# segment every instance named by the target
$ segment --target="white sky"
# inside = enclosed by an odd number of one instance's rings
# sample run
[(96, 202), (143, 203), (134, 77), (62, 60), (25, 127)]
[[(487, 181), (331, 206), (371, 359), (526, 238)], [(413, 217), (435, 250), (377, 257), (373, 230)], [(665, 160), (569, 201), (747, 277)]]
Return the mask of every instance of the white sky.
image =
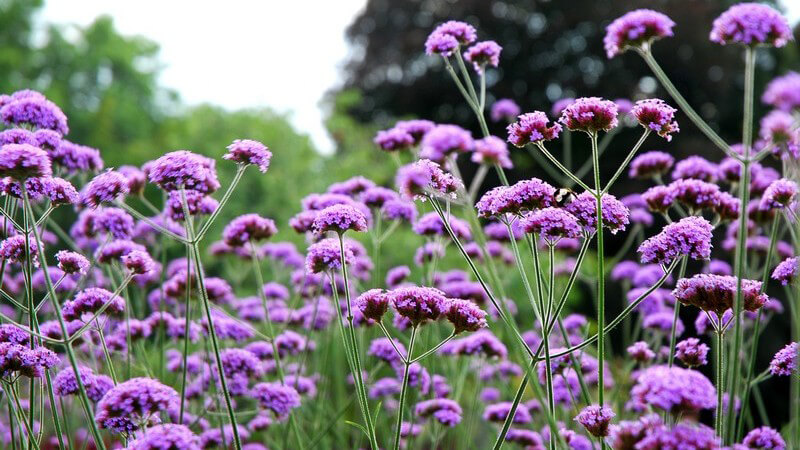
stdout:
[[(221, 1), (153, 0), (48, 0), (40, 17), (43, 22), (52, 23), (87, 25), (99, 15), (107, 14), (113, 17), (117, 28), (125, 35), (143, 35), (161, 46), (160, 61), (165, 65), (160, 77), (163, 84), (178, 91), (185, 102), (192, 104), (207, 102), (231, 109), (268, 106), (278, 111), (291, 113), (291, 120), (296, 129), (311, 136), (318, 149), (324, 152), (332, 151), (333, 145), (322, 124), (324, 115), (319, 103), (324, 93), (340, 81), (340, 66), (349, 54), (343, 31), (365, 5), (367, 0), (227, 0)], [(800, 0), (783, 0), (792, 23), (800, 19)]]

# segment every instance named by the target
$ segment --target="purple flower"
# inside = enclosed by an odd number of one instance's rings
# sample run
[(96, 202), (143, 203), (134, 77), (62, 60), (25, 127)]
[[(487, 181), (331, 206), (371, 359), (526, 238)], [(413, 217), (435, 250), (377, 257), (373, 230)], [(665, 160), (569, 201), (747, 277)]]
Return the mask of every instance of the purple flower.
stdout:
[(535, 111), (520, 115), (516, 122), (512, 123), (507, 126), (508, 138), (508, 142), (518, 147), (522, 147), (529, 143), (538, 143), (551, 140), (557, 138), (562, 130), (562, 126), (558, 123), (553, 123), (552, 126), (548, 126), (549, 119), (545, 113), (540, 111)]
[(500, 138), (493, 136), (488, 137), (475, 141), (475, 150), (470, 159), (477, 164), (498, 165), (504, 168), (512, 168), (513, 165), (509, 157), (509, 152), (506, 143)]
[(459, 404), (453, 400), (445, 398), (437, 398), (429, 400), (421, 401), (415, 405), (415, 415), (425, 418), (432, 417), (442, 424), (448, 426), (452, 427), (460, 423), (463, 412)]
[(505, 98), (499, 99), (492, 105), (490, 115), (491, 119), (495, 122), (506, 121), (510, 122), (519, 115), (521, 111), (519, 106), (512, 99)]
[(562, 238), (578, 238), (582, 235), (580, 226), (576, 217), (563, 209), (557, 208), (549, 207), (529, 213), (521, 219), (522, 228), (528, 233), (533, 233), (541, 235), (544, 239), (551, 243), (555, 242)]
[(711, 41), (724, 45), (732, 43), (737, 43), (745, 45), (769, 45), (782, 48), (788, 41), (792, 40), (792, 33), (787, 21), (778, 11), (764, 4), (752, 3), (740, 3), (731, 7), (714, 20), (713, 26), (709, 37)]
[(367, 218), (364, 213), (357, 209), (353, 206), (344, 204), (340, 204), (327, 207), (317, 214), (313, 223), (313, 228), (316, 233), (323, 234), (329, 231), (334, 231), (341, 234), (349, 230), (357, 232), (363, 232), (367, 230)]
[(379, 322), (388, 309), (389, 303), (389, 296), (381, 289), (371, 289), (360, 295), (355, 301), (355, 305), (367, 319), (370, 319)]
[(51, 153), (53, 163), (65, 169), (69, 174), (73, 174), (81, 172), (95, 172), (103, 169), (104, 165), (99, 150), (89, 147), (76, 144), (63, 139), (60, 143), (55, 151)]
[(696, 179), (708, 182), (712, 182), (717, 179), (719, 172), (718, 166), (702, 157), (694, 155), (680, 161), (676, 164), (672, 174), (673, 180), (684, 179)]
[(717, 210), (720, 204), (722, 194), (718, 185), (697, 179), (690, 178), (686, 179), (677, 179), (668, 186), (671, 192), (673, 198), (686, 206), (692, 211), (699, 211), (704, 209)]
[(670, 155), (664, 152), (658, 151), (651, 151), (641, 154), (632, 160), (630, 167), (629, 176), (633, 178), (645, 179), (663, 176), (671, 169), (674, 163), (674, 158)]
[(397, 314), (408, 319), (416, 326), (428, 320), (436, 321), (442, 314), (447, 313), (450, 301), (445, 296), (443, 292), (437, 289), (428, 287), (401, 287), (388, 292), (388, 295)]
[(69, 131), (67, 124), (67, 118), (60, 108), (40, 93), (32, 90), (25, 90), (16, 92), (10, 96), (9, 101), (5, 102), (0, 109), (0, 118), (8, 125), (27, 125), (35, 128), (52, 130), (62, 135), (66, 135)]
[(38, 347), (32, 348), (28, 345), (22, 345), (11, 342), (0, 342), (0, 377), (4, 377), (25, 376), (31, 378), (39, 378), (43, 377), (46, 370), (56, 366), (60, 361), (57, 355), (50, 350), (44, 347)]
[(96, 209), (101, 203), (111, 203), (115, 201), (119, 198), (129, 194), (130, 190), (127, 178), (119, 172), (109, 170), (98, 175), (93, 178), (82, 191), (82, 203)]
[(430, 55), (435, 54), (441, 54), (448, 57), (459, 45), (466, 45), (470, 44), (476, 40), (477, 36), (475, 28), (466, 23), (452, 20), (439, 25), (435, 28), (428, 37), (425, 44), (426, 53)]
[(416, 119), (414, 120), (405, 120), (396, 122), (395, 128), (403, 130), (412, 136), (414, 145), (418, 144), (424, 136), (437, 125), (434, 122), (422, 119)]
[(689, 216), (679, 221), (666, 225), (659, 234), (648, 239), (641, 244), (638, 251), (641, 255), (642, 263), (669, 264), (679, 257), (685, 255), (696, 260), (706, 260), (710, 258), (712, 233), (713, 227), (706, 219), (698, 216)]
[(381, 208), (381, 213), (384, 219), (392, 221), (394, 220), (410, 222), (414, 222), (417, 217), (417, 211), (416, 206), (413, 202), (400, 199), (393, 199), (387, 201)]
[(107, 304), (110, 304), (105, 310), (107, 313), (118, 314), (124, 311), (125, 307), (125, 301), (120, 296), (116, 296), (111, 292), (105, 289), (96, 287), (91, 287), (85, 289), (77, 294), (73, 300), (69, 300), (63, 303), (62, 310), (64, 319), (69, 321), (76, 320), (80, 320), (84, 314), (94, 314)]
[[(5, 260), (9, 262), (15, 262), (22, 263), (26, 258), (25, 246), (26, 242), (25, 236), (20, 234), (16, 234), (0, 242), (0, 260)], [(29, 252), (34, 263), (34, 265), (38, 266), (38, 249), (35, 240), (29, 237), (28, 242)]]
[(369, 207), (374, 208), (381, 208), (387, 201), (399, 199), (399, 195), (395, 191), (381, 186), (375, 186), (365, 189), (360, 195), (360, 201)]
[(614, 102), (597, 97), (585, 97), (577, 99), (563, 110), (559, 121), (571, 131), (583, 131), (587, 133), (592, 134), (602, 131), (608, 131), (614, 128), (618, 125), (617, 114), (618, 116), (618, 107)]
[(223, 159), (231, 160), (240, 164), (249, 165), (251, 164), (257, 166), (260, 172), (266, 173), (269, 167), (270, 161), (272, 154), (265, 145), (258, 141), (246, 139), (242, 140), (238, 139), (227, 147), (228, 152), (223, 157)]
[(790, 111), (800, 107), (800, 73), (792, 71), (771, 80), (765, 89), (761, 99), (763, 103), (773, 106), (783, 111)]
[[(579, 224), (588, 232), (592, 232), (597, 226), (597, 200), (591, 192), (586, 191), (576, 196), (574, 200), (566, 206), (566, 210), (578, 219)], [(616, 234), (620, 230), (624, 231), (629, 221), (629, 210), (618, 200), (612, 195), (608, 194), (604, 194), (601, 201), (602, 211), (603, 226), (610, 230), (612, 234)]]
[(412, 135), (405, 130), (397, 127), (395, 127), (390, 129), (377, 131), (378, 132), (372, 141), (384, 151), (395, 151), (408, 149), (414, 145), (415, 141)]
[(292, 409), (299, 407), (301, 404), (300, 394), (292, 387), (272, 382), (257, 383), (252, 390), (251, 395), (257, 399), (262, 407), (271, 410), (277, 417), (284, 417), (288, 415)]
[(362, 176), (355, 176), (343, 181), (331, 184), (328, 189), (327, 192), (334, 194), (338, 194), (345, 195), (352, 198), (356, 198), (364, 192), (370, 189), (376, 188), (376, 184), (372, 181)]
[(27, 345), (30, 341), (30, 335), (20, 328), (15, 325), (9, 324), (0, 325), (0, 342), (7, 342), (22, 345)]
[(465, 60), (473, 63), (473, 66), (476, 72), (483, 73), (485, 67), (487, 66), (497, 67), (499, 63), (499, 58), (502, 48), (502, 47), (492, 40), (479, 42), (473, 45), (466, 50), (463, 55)]
[(647, 368), (637, 375), (635, 384), (630, 393), (631, 399), (629, 405), (636, 411), (644, 410), (649, 406), (673, 413), (692, 413), (704, 409), (713, 409), (716, 405), (716, 390), (713, 384), (700, 372), (683, 368), (660, 365)]
[(710, 349), (706, 344), (700, 342), (700, 340), (696, 338), (688, 338), (676, 344), (675, 357), (688, 367), (695, 367), (705, 365), (707, 364), (707, 356)]
[(129, 270), (132, 274), (139, 275), (147, 274), (156, 270), (156, 263), (146, 251), (134, 250), (121, 257), (121, 261), (124, 267)]
[(534, 430), (510, 428), (507, 433), (505, 439), (506, 441), (518, 444), (525, 448), (533, 450), (543, 450), (546, 448), (540, 434)]
[(442, 170), (439, 164), (428, 159), (422, 159), (411, 164), (402, 167), (397, 171), (396, 180), (396, 184), (400, 193), (409, 199), (420, 198), (425, 198), (426, 195), (449, 196), (454, 197), (457, 192), (464, 189), (463, 182), (452, 175)]
[[(512, 406), (511, 402), (502, 402), (489, 405), (484, 409), (483, 418), (484, 420), (503, 423), (509, 415)], [(530, 423), (532, 419), (530, 412), (525, 405), (519, 404), (515, 412), (512, 422), (516, 424), (523, 424)]]
[[(79, 367), (78, 372), (87, 394), (90, 400), (97, 402), (103, 397), (108, 390), (114, 386), (113, 381), (109, 376), (95, 374), (89, 367)], [(59, 396), (77, 395), (79, 391), (77, 380), (74, 370), (70, 367), (60, 370), (53, 380), (54, 393)]]
[(127, 240), (115, 240), (108, 243), (104, 246), (100, 248), (95, 253), (95, 259), (100, 263), (109, 263), (112, 261), (120, 261), (123, 256), (135, 250), (140, 250), (145, 251), (146, 249), (140, 244)]
[(423, 137), (420, 144), (420, 158), (424, 158), (439, 163), (443, 163), (449, 156), (474, 150), (474, 142), (470, 132), (456, 125), (445, 124), (436, 126)]
[(677, 110), (659, 99), (644, 99), (636, 102), (631, 111), (631, 113), (643, 127), (655, 132), (669, 142), (672, 138), (671, 134), (679, 131), (678, 123), (674, 121), (674, 116)]
[(771, 143), (775, 146), (772, 151), (773, 155), (787, 159), (800, 159), (800, 131), (795, 124), (795, 118), (788, 112), (780, 110), (773, 110), (761, 119), (760, 124), (759, 136), (765, 141)]
[(742, 442), (745, 447), (749, 449), (767, 449), (784, 450), (787, 448), (786, 443), (778, 431), (767, 426), (763, 426), (752, 430), (745, 436)]
[(486, 318), (486, 313), (478, 306), (474, 303), (468, 300), (457, 299), (448, 301), (444, 314), (454, 327), (454, 333), (460, 333), (466, 331), (473, 332), (478, 330), (487, 326)]
[[(737, 291), (737, 279), (732, 276), (724, 276), (708, 274), (699, 274), (689, 278), (679, 279), (673, 294), (677, 300), (684, 304), (693, 305), (704, 311), (713, 312), (720, 316), (728, 309), (732, 308)], [(761, 292), (761, 282), (753, 280), (741, 279), (743, 295), (743, 310), (754, 312), (766, 303), (769, 298)]]
[[(221, 448), (226, 444), (230, 445), (234, 441), (233, 426), (227, 423), (224, 427), (215, 427), (202, 432), (200, 436), (200, 448), (205, 449)], [(245, 440), (249, 438), (250, 432), (241, 425), (237, 425), (236, 429), (241, 439)], [(242, 450), (245, 450), (246, 445), (242, 445)]]
[[(368, 352), (369, 355), (374, 356), (381, 360), (390, 364), (390, 365), (394, 365), (400, 361), (400, 355), (398, 355), (391, 343), (387, 338), (376, 338), (371, 343)], [(406, 350), (402, 343), (397, 340), (394, 340), (395, 345), (403, 355), (404, 358), (406, 354)]]
[(603, 41), (606, 52), (609, 59), (624, 52), (629, 48), (643, 48), (645, 44), (649, 46), (653, 41), (666, 37), (673, 36), (672, 28), (675, 24), (670, 18), (663, 14), (649, 9), (639, 9), (627, 13), (613, 21), (606, 29), (606, 34)]
[(410, 276), (411, 272), (410, 268), (404, 265), (391, 268), (387, 272), (385, 282), (388, 288), (392, 289), (399, 286)]
[(641, 363), (645, 363), (650, 361), (654, 359), (656, 355), (649, 347), (645, 341), (638, 341), (627, 348), (627, 353), (636, 361)]
[(107, 233), (115, 239), (128, 239), (133, 231), (134, 225), (134, 220), (127, 212), (119, 208), (109, 208), (101, 208), (94, 214), (92, 224), (94, 234), (103, 233)]
[[(316, 273), (333, 270), (339, 270), (341, 267), (341, 254), (340, 244), (337, 239), (324, 239), (316, 243), (309, 246), (306, 261), (306, 267), (311, 273)], [(349, 265), (353, 264), (355, 257), (349, 246), (345, 244), (345, 262)]]
[(769, 368), (771, 374), (777, 376), (790, 376), (798, 371), (798, 352), (800, 352), (800, 344), (793, 342), (785, 346), (774, 355)]
[(45, 179), (44, 185), (45, 195), (50, 199), (52, 207), (53, 206), (76, 204), (79, 202), (80, 196), (74, 186), (68, 181), (57, 177)]
[[(414, 232), (420, 235), (427, 236), (449, 236), (445, 226), (440, 216), (435, 212), (431, 212), (426, 214), (418, 219), (412, 227)], [(448, 219), (448, 223), (453, 233), (457, 238), (465, 240), (471, 240), (472, 236), (469, 225), (466, 222), (452, 216)]]
[(242, 215), (232, 220), (224, 229), (222, 234), (224, 242), (229, 245), (239, 247), (243, 246), (249, 242), (253, 242), (270, 238), (277, 233), (277, 228), (273, 220), (265, 218), (253, 213)]
[(52, 170), (50, 158), (44, 150), (29, 144), (7, 144), (0, 147), (0, 177), (10, 177), (15, 180), (25, 180), (29, 178), (44, 177), (50, 177), (52, 174)]
[(146, 183), (147, 177), (143, 171), (137, 167), (129, 165), (123, 165), (116, 170), (127, 178), (130, 192), (139, 195), (143, 193)]
[(555, 202), (556, 189), (549, 184), (537, 178), (526, 179), (507, 187), (502, 185), (489, 191), (475, 204), (479, 214), (485, 217), (498, 216), (505, 214), (521, 214), (525, 211), (531, 211), (552, 206)]
[(771, 183), (764, 192), (759, 207), (762, 209), (781, 209), (790, 205), (798, 193), (798, 185), (793, 181), (783, 178)]
[(166, 154), (151, 163), (148, 168), (148, 177), (151, 182), (156, 184), (165, 191), (171, 191), (183, 189), (194, 190), (209, 194), (217, 190), (220, 186), (216, 173), (215, 160), (184, 150), (178, 150)]
[(164, 424), (151, 427), (142, 435), (128, 444), (127, 450), (201, 450), (201, 445), (200, 438), (193, 433), (187, 426), (178, 424)]
[(717, 436), (715, 434), (713, 429), (703, 425), (692, 426), (686, 423), (679, 423), (670, 429), (660, 425), (651, 431), (638, 441), (635, 448), (640, 449), (663, 449), (667, 448), (682, 449), (711, 450), (716, 450), (720, 448)]
[(124, 382), (109, 390), (98, 403), (95, 415), (95, 420), (100, 428), (109, 429), (119, 433), (127, 433), (135, 431), (148, 422), (152, 415), (157, 415), (162, 411), (166, 411), (176, 406), (179, 397), (175, 390), (151, 378), (139, 377)]
[(596, 437), (605, 437), (609, 435), (609, 426), (612, 418), (615, 417), (615, 413), (608, 407), (597, 405), (589, 405), (582, 409), (581, 412), (573, 419), (585, 427), (590, 434)]
[(782, 285), (786, 286), (795, 280), (800, 274), (800, 258), (796, 257), (787, 258), (777, 265), (771, 276), (774, 280), (780, 281)]

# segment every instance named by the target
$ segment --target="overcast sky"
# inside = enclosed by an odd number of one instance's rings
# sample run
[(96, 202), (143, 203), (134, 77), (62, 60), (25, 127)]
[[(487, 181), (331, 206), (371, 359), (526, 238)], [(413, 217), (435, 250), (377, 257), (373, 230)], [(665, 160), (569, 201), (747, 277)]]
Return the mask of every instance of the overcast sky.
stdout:
[[(340, 81), (340, 66), (349, 53), (343, 31), (365, 5), (367, 0), (230, 0), (211, 2), (179, 0), (48, 0), (40, 17), (43, 22), (67, 24), (87, 25), (99, 15), (107, 14), (113, 17), (117, 28), (124, 34), (145, 36), (161, 46), (160, 60), (165, 66), (160, 78), (163, 84), (178, 91), (186, 103), (210, 102), (230, 109), (265, 106), (284, 112), (291, 112), (292, 122), (299, 131), (310, 134), (317, 148), (325, 152), (332, 151), (332, 143), (322, 124), (323, 116), (319, 103), (324, 93)], [(793, 23), (800, 18), (800, 0), (784, 0)]]

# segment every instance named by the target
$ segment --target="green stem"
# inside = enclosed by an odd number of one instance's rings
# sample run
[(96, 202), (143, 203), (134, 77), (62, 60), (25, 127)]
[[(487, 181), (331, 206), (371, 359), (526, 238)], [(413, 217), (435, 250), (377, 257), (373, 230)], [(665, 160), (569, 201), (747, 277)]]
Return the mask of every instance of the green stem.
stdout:
[[(188, 366), (187, 362), (189, 353), (190, 330), (191, 318), (191, 282), (193, 277), (191, 275), (191, 258), (189, 252), (190, 250), (187, 246), (187, 253), (186, 257), (187, 267), (187, 277), (185, 297), (185, 305), (184, 312), (185, 316), (184, 327), (184, 340), (182, 360), (182, 378), (180, 391), (181, 395), (179, 414), (179, 424), (183, 424), (186, 398), (185, 397), (185, 391), (187, 383), (188, 371)], [(186, 221), (185, 226), (187, 232), (187, 236), (191, 238), (191, 228)], [(165, 326), (162, 323), (162, 328)]]
[[(743, 130), (743, 137), (742, 141), (744, 149), (742, 164), (742, 180), (740, 184), (740, 211), (739, 228), (737, 238), (735, 275), (737, 279), (736, 295), (733, 314), (734, 326), (734, 339), (732, 356), (729, 398), (734, 399), (738, 390), (741, 359), (739, 353), (742, 344), (743, 334), (741, 323), (741, 316), (743, 308), (743, 292), (742, 281), (745, 274), (747, 229), (748, 217), (746, 213), (750, 198), (750, 152), (752, 143), (755, 54), (754, 48), (747, 47), (745, 53), (745, 84)], [(727, 423), (733, 428), (736, 418), (735, 402), (730, 400), (727, 415)]]
[[(592, 191), (592, 189), (577, 177), (555, 158), (546, 148), (542, 142), (535, 144), (549, 160), (557, 167), (568, 177), (573, 180), (576, 184), (582, 188), (587, 191)], [(599, 191), (599, 185), (598, 187), (598, 193)]]
[(434, 353), (444, 345), (456, 336), (455, 329), (449, 336), (433, 347), (424, 353), (417, 357), (410, 360), (410, 363), (414, 363), (420, 361), (425, 358)]
[[(605, 323), (605, 273), (604, 264), (605, 260), (604, 249), (603, 223), (602, 210), (602, 194), (595, 194), (596, 198), (596, 216), (597, 260), (597, 302), (598, 306), (597, 317), (597, 324), (598, 330), (603, 330)], [(598, 403), (602, 406), (604, 403), (604, 372), (603, 367), (605, 359), (605, 341), (604, 332), (598, 333), (597, 350), (597, 356), (599, 365), (598, 374)], [(601, 187), (599, 158), (597, 142), (597, 133), (590, 133), (591, 144), (592, 148), (595, 190), (595, 193), (600, 193)]]
[[(673, 366), (677, 335), (677, 323), (679, 319), (680, 303), (679, 301), (675, 301), (672, 325), (670, 336), (670, 346), (668, 364), (669, 368)], [(685, 256), (681, 258), (681, 263), (678, 276), (678, 280), (684, 278), (687, 262), (687, 257)]]
[[(723, 434), (723, 419), (722, 412), (723, 406), (724, 378), (724, 331), (720, 329), (716, 331), (716, 375), (717, 397), (717, 406), (715, 412), (715, 434), (721, 438)], [(718, 316), (720, 324), (722, 320), (721, 316)], [(735, 403), (734, 401), (730, 401), (730, 403)]]
[(393, 446), (394, 450), (399, 450), (404, 408), (407, 394), (409, 378), (409, 370), (412, 363), (410, 362), (415, 343), (417, 332), (417, 326), (412, 325), (410, 341), (409, 342), (408, 356), (403, 359), (404, 367), (404, 371), (398, 407), (398, 412), (396, 424), (396, 428)]

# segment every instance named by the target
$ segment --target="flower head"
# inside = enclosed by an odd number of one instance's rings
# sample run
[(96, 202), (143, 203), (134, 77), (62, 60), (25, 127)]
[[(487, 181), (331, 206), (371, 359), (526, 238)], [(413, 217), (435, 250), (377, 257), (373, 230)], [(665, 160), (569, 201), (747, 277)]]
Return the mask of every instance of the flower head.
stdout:
[(52, 173), (51, 161), (47, 153), (43, 150), (32, 145), (31, 144), (7, 144), (0, 147), (0, 177), (10, 177), (15, 180), (22, 181), (29, 178), (44, 177), (50, 177)]
[(105, 289), (97, 287), (91, 287), (85, 289), (77, 294), (73, 300), (65, 301), (62, 307), (62, 312), (65, 319), (69, 321), (76, 320), (80, 320), (84, 314), (90, 314), (98, 312), (101, 308), (106, 307), (105, 312), (118, 314), (124, 311), (125, 303), (122, 298)]
[(349, 230), (360, 232), (367, 231), (367, 218), (365, 214), (351, 205), (343, 204), (338, 204), (326, 208), (319, 212), (316, 216), (313, 223), (313, 228), (316, 233), (323, 234), (329, 231), (334, 231), (338, 233), (343, 233)]
[(769, 45), (782, 48), (788, 41), (792, 40), (792, 32), (785, 17), (773, 8), (764, 4), (754, 3), (739, 3), (731, 7), (715, 19), (710, 34), (710, 40), (723, 45), (734, 43), (746, 45)]
[(610, 408), (599, 405), (589, 405), (582, 409), (581, 412), (573, 419), (586, 428), (589, 433), (596, 437), (605, 437), (609, 435), (609, 426), (612, 418), (616, 415)]
[(395, 310), (400, 316), (410, 320), (414, 326), (429, 320), (437, 320), (443, 313), (447, 312), (450, 300), (446, 298), (443, 292), (437, 289), (428, 287), (401, 287), (388, 292), (388, 294)]
[(470, 44), (476, 40), (477, 36), (476, 29), (467, 23), (456, 21), (448, 21), (436, 27), (427, 38), (425, 45), (426, 53), (430, 55), (435, 54), (441, 54), (444, 56), (448, 56), (461, 45), (466, 45)]
[[(709, 274), (698, 274), (691, 278), (679, 279), (673, 294), (677, 300), (684, 304), (693, 305), (704, 311), (713, 312), (720, 316), (727, 310), (732, 308), (737, 291), (737, 279), (732, 276), (725, 276)], [(760, 292), (761, 282), (753, 280), (742, 279), (743, 303), (744, 310), (752, 312), (756, 311), (768, 301), (767, 295)]]
[(546, 240), (551, 243), (557, 241), (562, 238), (579, 238), (582, 234), (582, 229), (576, 217), (565, 210), (560, 208), (549, 207), (543, 209), (537, 210), (526, 215), (521, 219), (521, 224), (526, 233), (535, 233), (540, 235)]
[(471, 158), (472, 161), (478, 164), (497, 165), (507, 169), (512, 168), (512, 163), (509, 157), (509, 152), (506, 143), (500, 138), (494, 136), (490, 136), (485, 138), (475, 141), (475, 148)]
[(678, 125), (674, 120), (674, 116), (677, 110), (659, 99), (644, 99), (636, 102), (631, 111), (632, 114), (643, 127), (657, 133), (668, 141), (672, 139), (671, 133), (680, 131)]
[(500, 216), (506, 214), (520, 214), (524, 212), (549, 207), (554, 204), (556, 189), (549, 184), (537, 178), (526, 179), (509, 186), (499, 186), (485, 193), (475, 205), (479, 213), (482, 217)]
[(790, 111), (800, 107), (800, 73), (794, 72), (789, 72), (784, 75), (775, 78), (769, 82), (765, 89), (761, 99), (763, 103), (773, 106), (778, 109), (784, 111)]
[(540, 110), (520, 115), (516, 122), (512, 123), (507, 126), (508, 138), (508, 142), (518, 147), (522, 147), (529, 143), (538, 143), (544, 141), (548, 141), (557, 138), (562, 130), (562, 126), (558, 123), (554, 123), (550, 126), (548, 126), (549, 119), (545, 113)]
[(423, 198), (427, 195), (444, 196), (455, 196), (457, 192), (464, 189), (463, 182), (455, 177), (451, 174), (444, 171), (439, 164), (428, 159), (422, 159), (410, 164), (402, 167), (397, 171), (396, 180), (396, 184), (400, 193), (408, 199)]
[[(306, 258), (306, 266), (310, 272), (315, 273), (332, 270), (337, 270), (341, 268), (341, 254), (340, 245), (337, 239), (328, 238), (320, 241), (309, 246)], [(345, 260), (346, 264), (351, 265), (355, 259), (352, 250), (349, 245), (345, 242)]]
[[(89, 399), (95, 402), (99, 401), (114, 384), (110, 377), (99, 374), (95, 374), (89, 367), (79, 367), (78, 372), (82, 383)], [(79, 393), (79, 388), (74, 370), (69, 366), (59, 372), (55, 377), (53, 381), (54, 393), (59, 396), (75, 395)]]
[(156, 263), (146, 251), (134, 250), (121, 257), (121, 261), (124, 267), (129, 270), (132, 274), (141, 275), (150, 273), (156, 270)]
[(674, 157), (664, 152), (658, 151), (651, 151), (638, 155), (631, 163), (629, 173), (629, 177), (643, 179), (663, 176), (671, 169), (674, 163)]
[(718, 177), (719, 173), (719, 169), (717, 165), (699, 156), (695, 155), (680, 161), (676, 164), (672, 174), (673, 180), (684, 179), (695, 179), (708, 182), (714, 182)]
[(262, 407), (272, 411), (277, 417), (286, 417), (292, 409), (298, 408), (301, 404), (300, 396), (294, 387), (279, 383), (269, 382), (255, 384), (251, 393), (259, 402)]
[(360, 295), (355, 301), (355, 305), (363, 315), (365, 318), (379, 322), (388, 309), (389, 303), (389, 296), (381, 289), (371, 289)]
[(151, 427), (142, 435), (128, 444), (127, 450), (201, 450), (201, 445), (200, 438), (193, 433), (187, 426), (178, 424), (164, 424)]
[(28, 345), (23, 345), (12, 342), (0, 342), (0, 377), (4, 377), (23, 376), (31, 378), (39, 378), (43, 377), (46, 370), (56, 366), (60, 361), (57, 355), (49, 349), (40, 346), (32, 348)]
[(645, 341), (639, 341), (626, 348), (627, 352), (635, 361), (643, 363), (649, 362), (655, 358), (655, 352), (653, 352)]
[(420, 144), (420, 151), (419, 156), (433, 161), (439, 163), (443, 163), (448, 156), (460, 153), (464, 153), (474, 149), (474, 142), (470, 132), (456, 125), (445, 124), (438, 125), (424, 135)]
[(706, 260), (710, 258), (713, 226), (705, 219), (699, 216), (689, 216), (679, 221), (666, 225), (659, 234), (644, 241), (638, 249), (643, 263), (669, 264), (679, 257), (684, 255), (697, 260)]
[(397, 127), (396, 127), (385, 130), (379, 130), (373, 140), (374, 143), (383, 150), (388, 152), (408, 149), (414, 145), (415, 141), (412, 135), (405, 130)]
[(507, 121), (511, 121), (519, 115), (521, 111), (519, 106), (512, 99), (504, 98), (503, 99), (499, 99), (491, 106), (490, 116), (493, 122), (499, 122), (503, 120)]
[(120, 173), (115, 171), (109, 170), (98, 175), (93, 178), (82, 191), (81, 195), (83, 203), (93, 208), (97, 208), (101, 203), (111, 203), (124, 196), (130, 192), (128, 181), (126, 177)]
[(798, 194), (798, 186), (796, 182), (783, 178), (771, 183), (764, 192), (761, 199), (759, 207), (762, 209), (781, 209), (789, 206)]
[(41, 93), (30, 90), (23, 90), (10, 95), (9, 101), (4, 103), (0, 109), (0, 118), (8, 125), (27, 125), (35, 128), (52, 130), (62, 135), (66, 135), (69, 131), (67, 124), (67, 118), (61, 109), (55, 104), (47, 99)]
[(444, 314), (454, 327), (454, 333), (460, 333), (466, 331), (474, 332), (487, 326), (486, 319), (486, 313), (481, 308), (471, 301), (458, 299), (449, 301)]
[(241, 247), (248, 243), (271, 238), (278, 231), (273, 220), (265, 218), (253, 213), (249, 213), (238, 217), (232, 220), (225, 228), (222, 235), (225, 243), (232, 246)]
[(606, 34), (604, 38), (604, 46), (609, 59), (631, 48), (639, 48), (661, 38), (673, 36), (672, 28), (676, 25), (670, 18), (663, 14), (649, 9), (639, 9), (627, 13), (613, 21), (606, 29)]
[(789, 284), (796, 279), (800, 273), (800, 257), (789, 257), (778, 264), (772, 273), (772, 278), (780, 282), (784, 286)]
[(99, 150), (87, 146), (79, 145), (63, 139), (54, 152), (50, 152), (53, 163), (63, 168), (70, 174), (74, 174), (80, 172), (95, 172), (103, 169), (104, 165)]
[(707, 364), (707, 356), (710, 349), (706, 344), (700, 342), (700, 340), (696, 338), (688, 338), (677, 343), (676, 348), (675, 357), (688, 367), (695, 367), (705, 365)]
[(444, 425), (452, 427), (460, 423), (463, 412), (459, 404), (454, 400), (443, 398), (436, 398), (434, 399), (421, 401), (415, 405), (415, 415), (425, 418), (431, 417)]
[(177, 405), (178, 395), (175, 390), (151, 378), (140, 377), (131, 379), (119, 384), (108, 391), (98, 403), (96, 412), (95, 419), (100, 428), (109, 429), (119, 433), (128, 433), (137, 430), (149, 420), (152, 416), (171, 409)]
[(473, 45), (466, 50), (463, 55), (465, 60), (473, 63), (473, 66), (476, 72), (482, 73), (485, 67), (488, 66), (497, 67), (499, 63), (499, 58), (502, 47), (492, 40), (479, 42)]
[(242, 140), (236, 139), (227, 148), (228, 152), (223, 157), (223, 159), (231, 160), (240, 164), (249, 165), (251, 164), (257, 166), (260, 172), (266, 173), (269, 167), (272, 154), (265, 145), (258, 141), (246, 139)]
[(777, 352), (771, 362), (769, 369), (772, 375), (781, 376), (790, 376), (798, 371), (798, 354), (800, 351), (800, 344), (793, 342), (787, 345)]
[[(574, 200), (567, 205), (565, 209), (578, 219), (579, 224), (589, 233), (597, 227), (597, 200), (591, 192), (586, 191), (576, 196)], [(626, 225), (629, 223), (629, 209), (612, 195), (608, 194), (604, 194), (601, 198), (601, 203), (603, 226), (609, 229), (613, 235), (621, 230), (625, 230)]]
[(637, 375), (636, 382), (630, 393), (631, 399), (629, 405), (639, 412), (649, 406), (677, 414), (696, 412), (703, 409), (713, 409), (716, 405), (716, 390), (714, 386), (702, 373), (693, 370), (661, 365), (648, 368)]
[(167, 153), (150, 164), (147, 172), (149, 180), (166, 191), (180, 190), (182, 188), (207, 193), (212, 193), (220, 187), (216, 172), (214, 160), (185, 150), (179, 150)]

